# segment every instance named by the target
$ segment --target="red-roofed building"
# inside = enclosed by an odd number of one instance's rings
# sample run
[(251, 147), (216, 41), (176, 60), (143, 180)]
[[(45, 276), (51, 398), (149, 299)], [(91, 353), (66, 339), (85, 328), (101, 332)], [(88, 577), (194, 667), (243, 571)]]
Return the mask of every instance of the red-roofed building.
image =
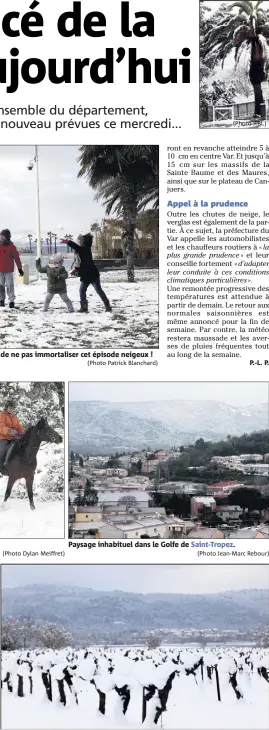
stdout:
[(225, 497), (232, 493), (233, 490), (244, 487), (244, 484), (235, 480), (231, 481), (215, 483), (214, 485), (207, 485), (207, 494), (213, 497)]

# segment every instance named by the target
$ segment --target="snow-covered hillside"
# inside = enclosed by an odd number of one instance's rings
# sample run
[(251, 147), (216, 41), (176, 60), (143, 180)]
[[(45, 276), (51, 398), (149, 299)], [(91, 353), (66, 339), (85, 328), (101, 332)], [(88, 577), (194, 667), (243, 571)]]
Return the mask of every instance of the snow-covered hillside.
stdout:
[(83, 452), (109, 454), (118, 451), (139, 448), (152, 447), (165, 444), (169, 445), (173, 437), (170, 428), (160, 421), (133, 414), (109, 403), (93, 401), (91, 402), (70, 402), (69, 413), (69, 443), (70, 447)]
[[(268, 609), (269, 591), (264, 589), (254, 590), (216, 592), (216, 594), (152, 593), (135, 593), (124, 591), (93, 590), (82, 586), (60, 584), (50, 583), (10, 587), (5, 587), (2, 598), (2, 613), (5, 620), (9, 617), (21, 619), (31, 616), (32, 620), (44, 622), (55, 622), (58, 627), (64, 626), (74, 637), (75, 642), (83, 645), (85, 641), (104, 644), (111, 643), (135, 643), (149, 632), (153, 631), (159, 636), (163, 634), (166, 643), (169, 630), (174, 637), (173, 642), (178, 638), (179, 630), (188, 630), (196, 640), (194, 626), (197, 632), (206, 630), (209, 637), (212, 629), (218, 630), (214, 635), (220, 637), (223, 632), (230, 631), (230, 641), (232, 632), (246, 641), (258, 624), (264, 627), (268, 621)], [(232, 627), (230, 619), (231, 615), (233, 619)]]
[(148, 401), (141, 403), (134, 402), (130, 403), (115, 404), (113, 405), (136, 415), (142, 415), (147, 418), (153, 418), (158, 419), (170, 427), (175, 427), (180, 430), (198, 430), (202, 429), (206, 432), (225, 434), (230, 433), (234, 435), (241, 435), (244, 431), (259, 430), (268, 428), (268, 402), (260, 403), (247, 406), (237, 406), (220, 401), (208, 400), (168, 400), (164, 401)]
[(257, 430), (268, 429), (268, 403), (246, 406), (232, 406), (228, 404), (211, 400), (201, 401), (170, 400), (172, 401), (161, 401), (120, 403), (101, 401), (71, 401), (69, 412), (69, 439), (71, 448), (94, 454), (109, 454), (116, 451), (144, 448), (168, 448), (176, 445), (190, 443), (201, 437), (215, 440), (219, 437), (225, 437), (229, 434), (236, 436)]
[(247, 730), (268, 730), (268, 686), (269, 650), (248, 648), (179, 649), (164, 647), (152, 650), (135, 648), (126, 649), (93, 647), (88, 650), (74, 650), (70, 648), (59, 650), (28, 650), (2, 653), (2, 730), (81, 730), (133, 728), (132, 729), (161, 727), (178, 730)]

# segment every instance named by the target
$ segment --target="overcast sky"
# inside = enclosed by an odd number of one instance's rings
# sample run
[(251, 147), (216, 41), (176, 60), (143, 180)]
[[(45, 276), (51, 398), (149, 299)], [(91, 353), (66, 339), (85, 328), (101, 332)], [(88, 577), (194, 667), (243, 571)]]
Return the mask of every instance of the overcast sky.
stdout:
[(268, 402), (268, 383), (230, 383), (216, 382), (212, 383), (196, 382), (168, 382), (119, 382), (105, 382), (79, 383), (69, 383), (69, 394), (70, 400), (82, 401), (91, 400), (100, 400), (112, 402), (133, 402), (169, 400), (212, 400), (224, 402), (231, 405), (247, 405)]
[[(102, 206), (94, 200), (94, 193), (84, 179), (77, 179), (79, 167), (77, 160), (80, 150), (74, 146), (39, 146), (40, 195), (42, 236), (46, 237), (47, 232), (51, 230), (61, 237), (66, 233), (77, 235), (81, 232), (86, 232), (90, 230), (91, 224), (105, 217), (105, 212)], [(36, 180), (35, 169), (31, 173), (27, 168), (28, 162), (34, 158), (34, 147), (24, 146), (0, 146), (0, 222), (1, 228), (10, 228), (15, 243), (29, 233), (36, 233)]]
[(269, 588), (269, 566), (249, 565), (250, 566), (225, 565), (208, 566), (204, 565), (193, 566), (147, 565), (61, 565), (56, 566), (50, 565), (11, 565), (2, 567), (2, 582), (3, 588), (23, 585), (38, 584), (65, 584), (101, 590), (121, 590), (129, 592), (154, 593), (154, 592), (171, 593), (212, 593), (230, 590)]

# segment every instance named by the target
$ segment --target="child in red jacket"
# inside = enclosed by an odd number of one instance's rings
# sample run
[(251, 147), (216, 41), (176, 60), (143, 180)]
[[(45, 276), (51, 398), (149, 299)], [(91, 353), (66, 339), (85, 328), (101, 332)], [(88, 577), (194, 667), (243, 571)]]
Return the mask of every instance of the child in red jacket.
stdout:
[(6, 288), (9, 301), (9, 307), (13, 309), (15, 305), (14, 276), (13, 277), (14, 270), (14, 261), (16, 263), (20, 276), (24, 276), (21, 260), (18, 252), (15, 246), (11, 240), (11, 232), (7, 229), (3, 229), (0, 234), (0, 307), (5, 307), (5, 290)]

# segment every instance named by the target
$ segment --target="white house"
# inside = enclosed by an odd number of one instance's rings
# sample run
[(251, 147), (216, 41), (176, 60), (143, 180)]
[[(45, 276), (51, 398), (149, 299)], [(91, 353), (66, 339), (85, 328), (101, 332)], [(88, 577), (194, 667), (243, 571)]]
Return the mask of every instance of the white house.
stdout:
[(155, 455), (157, 460), (159, 461), (166, 460), (168, 459), (170, 454), (168, 450), (158, 450)]
[(241, 515), (242, 517), (243, 512), (242, 508), (238, 505), (221, 505), (217, 510), (217, 515), (225, 522), (231, 520), (240, 519)]
[(119, 464), (122, 465), (123, 468), (128, 469), (129, 469), (132, 460), (130, 455), (123, 455), (125, 456), (121, 456), (118, 460)]
[(153, 459), (151, 460), (147, 460), (143, 461), (142, 466), (142, 471), (145, 473), (150, 473), (155, 471), (159, 465), (160, 461), (157, 459)]
[(269, 464), (267, 463), (257, 463), (253, 464), (249, 464), (245, 465), (245, 472), (251, 474), (253, 473), (265, 476), (269, 474)]
[(165, 538), (166, 536), (167, 527), (162, 521), (154, 520), (133, 521), (125, 521), (121, 523), (113, 524), (108, 523), (100, 529), (100, 537), (103, 538), (133, 539), (137, 539), (143, 535), (146, 535), (151, 538)]
[(107, 468), (106, 471), (106, 476), (113, 477), (113, 476), (122, 477), (127, 477), (128, 475), (128, 470), (124, 468)]
[(125, 517), (108, 519), (106, 523), (100, 530), (100, 537), (115, 537), (126, 539), (136, 539), (142, 536), (159, 539), (175, 537), (180, 538), (184, 536), (185, 532), (185, 526), (184, 521), (176, 517), (160, 517), (159, 520), (156, 516), (149, 517), (137, 515)]
[(101, 531), (104, 527), (105, 530), (106, 523), (103, 521), (96, 521), (94, 522), (77, 522), (72, 525), (72, 534), (75, 538), (80, 537), (97, 538), (101, 537)]
[(165, 518), (166, 530), (166, 537), (174, 537), (179, 538), (183, 537), (186, 533), (184, 520), (181, 519), (174, 516), (170, 516)]

